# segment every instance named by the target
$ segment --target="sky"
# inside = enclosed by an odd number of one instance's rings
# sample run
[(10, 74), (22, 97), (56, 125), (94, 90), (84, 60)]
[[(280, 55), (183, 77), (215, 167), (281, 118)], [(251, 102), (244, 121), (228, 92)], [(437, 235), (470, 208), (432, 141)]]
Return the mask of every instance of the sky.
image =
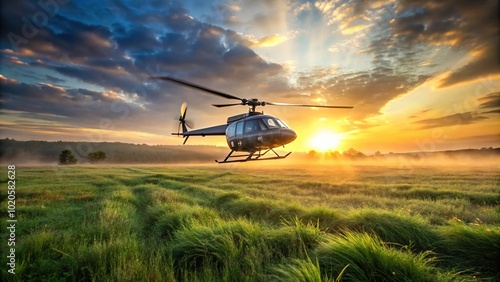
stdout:
[[(42, 0), (38, 1), (2, 1), (2, 29), (0, 41), (0, 111), (1, 137), (22, 140), (121, 142), (144, 144), (182, 144), (182, 139), (169, 134), (177, 131), (180, 105), (186, 101), (188, 105), (188, 117), (196, 128), (225, 124), (228, 116), (247, 112), (247, 107), (214, 108), (211, 104), (235, 102), (149, 77), (157, 75), (168, 75), (244, 98), (258, 98), (263, 101), (308, 104), (354, 106), (350, 109), (305, 108), (266, 106), (257, 109), (282, 119), (297, 132), (299, 138), (285, 148), (296, 151), (355, 149), (366, 153), (411, 152), (490, 147), (500, 147), (500, 81), (498, 1), (420, 1), (306, 0), (134, 1), (97, 1)], [(187, 144), (226, 145), (225, 137), (191, 137)]]

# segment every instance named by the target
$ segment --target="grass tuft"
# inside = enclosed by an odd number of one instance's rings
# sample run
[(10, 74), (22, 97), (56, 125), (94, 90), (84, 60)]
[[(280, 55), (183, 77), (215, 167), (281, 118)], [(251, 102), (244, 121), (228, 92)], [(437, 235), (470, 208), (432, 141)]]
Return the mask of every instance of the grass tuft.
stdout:
[(275, 229), (270, 229), (265, 232), (264, 237), (265, 242), (268, 246), (270, 253), (274, 259), (281, 259), (289, 257), (294, 257), (298, 258), (307, 256), (307, 253), (316, 247), (320, 242), (324, 234), (320, 230), (318, 224), (314, 225), (311, 223), (304, 224), (301, 220), (296, 217), (292, 220), (283, 220), (283, 227)]
[(343, 277), (349, 280), (356, 281), (435, 281), (436, 269), (431, 266), (432, 260), (429, 256), (429, 253), (412, 254), (408, 249), (397, 250), (389, 247), (381, 240), (376, 236), (365, 233), (357, 233), (349, 232), (344, 235), (330, 236), (327, 242), (323, 243), (317, 248), (315, 252), (320, 263), (321, 268), (327, 275), (334, 275), (339, 273), (348, 265), (344, 272)]
[(225, 269), (237, 268), (237, 265), (242, 264), (249, 263), (249, 259), (241, 260), (244, 256), (248, 255), (247, 251), (256, 246), (262, 236), (262, 232), (260, 227), (246, 220), (240, 219), (239, 220), (223, 221), (222, 220), (214, 222), (211, 226), (207, 226), (199, 224), (194, 224), (176, 231), (172, 243), (172, 256), (177, 269), (199, 270), (207, 266), (220, 270)]
[(374, 232), (383, 242), (393, 243), (405, 246), (409, 246), (418, 251), (424, 251), (432, 249), (438, 237), (437, 233), (423, 220), (417, 217), (400, 215), (393, 213), (368, 209), (361, 210), (352, 212), (346, 220), (344, 228), (351, 230), (370, 232)]
[(477, 226), (466, 225), (460, 222), (452, 222), (449, 226), (445, 227), (440, 230), (441, 238), (438, 243), (438, 249), (440, 256), (441, 262), (460, 269), (482, 273), (483, 276), (494, 278), (500, 280), (500, 270), (499, 266), (500, 250), (500, 228), (496, 227), (490, 227), (483, 225), (475, 225)]

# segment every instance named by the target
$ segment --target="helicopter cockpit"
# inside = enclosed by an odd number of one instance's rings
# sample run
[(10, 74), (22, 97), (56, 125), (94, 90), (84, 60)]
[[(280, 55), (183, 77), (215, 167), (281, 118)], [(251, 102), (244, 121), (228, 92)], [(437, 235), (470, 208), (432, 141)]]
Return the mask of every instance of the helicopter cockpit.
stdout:
[(272, 146), (281, 145), (293, 141), (296, 137), (296, 135), (285, 122), (275, 117), (267, 115), (259, 115), (231, 123), (226, 130), (226, 136), (229, 147), (235, 150), (244, 150), (248, 147), (257, 148), (271, 148)]
[(284, 122), (277, 118), (269, 116), (260, 116), (258, 117), (244, 120), (232, 123), (227, 127), (226, 134), (227, 137), (234, 137), (235, 135), (239, 135), (267, 130), (274, 129), (285, 128), (289, 129), (290, 127)]

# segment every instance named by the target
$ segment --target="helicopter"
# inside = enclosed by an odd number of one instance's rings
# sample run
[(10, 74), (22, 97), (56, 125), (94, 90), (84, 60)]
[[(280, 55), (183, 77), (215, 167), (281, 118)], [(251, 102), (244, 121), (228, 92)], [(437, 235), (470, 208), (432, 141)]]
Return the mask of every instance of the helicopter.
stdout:
[[(211, 105), (220, 108), (240, 105), (249, 107), (248, 113), (227, 117), (227, 123), (210, 127), (192, 130), (188, 130), (189, 124), (186, 120), (187, 104), (183, 103), (180, 110), (179, 125), (178, 132), (171, 134), (184, 137), (184, 145), (191, 136), (226, 136), (227, 145), (231, 150), (227, 156), (221, 161), (215, 160), (218, 164), (227, 163), (278, 159), (283, 159), (289, 156), (291, 151), (284, 155), (279, 155), (274, 149), (290, 143), (297, 138), (296, 132), (282, 120), (274, 116), (269, 115), (256, 111), (256, 107), (269, 105), (276, 106), (310, 107), (319, 108), (333, 108), (352, 109), (352, 106), (313, 105), (309, 104), (295, 104), (261, 101), (256, 98), (246, 99), (189, 82), (168, 76), (154, 76), (150, 78), (163, 80), (202, 91), (206, 93), (233, 100), (239, 100), (239, 103), (221, 104), (213, 104)], [(270, 152), (274, 153), (274, 156), (265, 156)], [(244, 152), (240, 154), (232, 154), (236, 152)]]

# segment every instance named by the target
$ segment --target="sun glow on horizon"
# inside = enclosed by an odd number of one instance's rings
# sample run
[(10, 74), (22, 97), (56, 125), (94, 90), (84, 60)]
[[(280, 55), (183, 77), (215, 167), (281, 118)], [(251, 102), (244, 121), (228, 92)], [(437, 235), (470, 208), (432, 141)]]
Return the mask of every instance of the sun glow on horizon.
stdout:
[(341, 144), (342, 139), (342, 135), (329, 131), (320, 131), (313, 137), (309, 140), (309, 144), (311, 149), (316, 151), (323, 152), (332, 151), (337, 149)]

